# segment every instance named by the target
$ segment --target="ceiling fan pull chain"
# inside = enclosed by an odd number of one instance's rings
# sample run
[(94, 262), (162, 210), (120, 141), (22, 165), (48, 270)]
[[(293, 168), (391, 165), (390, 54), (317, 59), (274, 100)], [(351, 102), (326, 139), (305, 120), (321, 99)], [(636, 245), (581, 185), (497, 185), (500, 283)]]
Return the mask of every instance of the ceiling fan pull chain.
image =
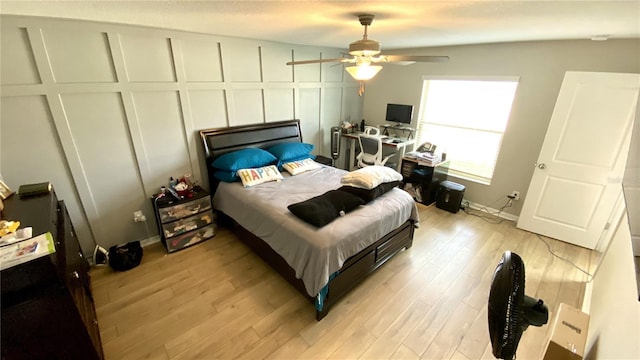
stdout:
[(359, 97), (360, 95), (361, 97), (364, 92), (364, 81), (360, 81), (360, 85), (358, 95), (359, 93)]

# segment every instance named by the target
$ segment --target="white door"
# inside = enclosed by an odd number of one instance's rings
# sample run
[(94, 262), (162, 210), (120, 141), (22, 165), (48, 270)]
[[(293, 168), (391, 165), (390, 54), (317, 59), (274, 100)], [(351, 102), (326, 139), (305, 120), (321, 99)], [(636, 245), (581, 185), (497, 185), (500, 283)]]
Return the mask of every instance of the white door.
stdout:
[(564, 79), (518, 222), (517, 227), (591, 249), (595, 247), (611, 213), (620, 190), (640, 88), (640, 74), (628, 74), (567, 72)]

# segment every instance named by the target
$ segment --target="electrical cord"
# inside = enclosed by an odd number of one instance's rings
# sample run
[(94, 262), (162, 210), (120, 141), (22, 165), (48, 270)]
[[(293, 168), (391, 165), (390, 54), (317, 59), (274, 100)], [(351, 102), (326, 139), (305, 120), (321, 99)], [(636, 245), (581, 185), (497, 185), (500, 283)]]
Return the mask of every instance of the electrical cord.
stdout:
[[(476, 216), (489, 223), (494, 224), (499, 224), (508, 219), (500, 218), (500, 215), (504, 209), (512, 206), (513, 204), (514, 197), (507, 195), (508, 201), (496, 212), (489, 211), (487, 207), (483, 206), (478, 209), (482, 214), (482, 210), (493, 217), (489, 217), (471, 212), (468, 200), (466, 204), (463, 208), (464, 212), (469, 215)], [(530, 232), (533, 234), (542, 242), (544, 243), (549, 253), (553, 256), (571, 265), (578, 270), (588, 276), (588, 280), (585, 282), (590, 283), (593, 279), (594, 275), (583, 269), (569, 259), (561, 256), (555, 253), (548, 242), (544, 240), (542, 236), (536, 233)], [(490, 207), (500, 201), (502, 197), (487, 206)], [(492, 221), (496, 218), (500, 219), (497, 221)]]
[(542, 237), (542, 236), (536, 233), (531, 233), (533, 234), (541, 241), (545, 244), (549, 253), (555, 257), (567, 263), (568, 263), (581, 272), (587, 275), (588, 277), (587, 283), (590, 283), (592, 281), (595, 274), (596, 273), (592, 274), (585, 270), (580, 267), (572, 261), (559, 255), (554, 252), (548, 242), (545, 241)]
[[(466, 214), (478, 217), (487, 222), (493, 224), (499, 224), (508, 219), (500, 218), (500, 215), (504, 209), (513, 206), (513, 198), (507, 196), (508, 198), (507, 202), (496, 212), (491, 212), (487, 207), (483, 206), (478, 209), (482, 214), (482, 210), (485, 212), (493, 217), (489, 217), (482, 215), (480, 215), (470, 211), (469, 201), (466, 201), (466, 206), (463, 207), (463, 210)], [(495, 204), (503, 198), (501, 197), (488, 206), (490, 207)]]

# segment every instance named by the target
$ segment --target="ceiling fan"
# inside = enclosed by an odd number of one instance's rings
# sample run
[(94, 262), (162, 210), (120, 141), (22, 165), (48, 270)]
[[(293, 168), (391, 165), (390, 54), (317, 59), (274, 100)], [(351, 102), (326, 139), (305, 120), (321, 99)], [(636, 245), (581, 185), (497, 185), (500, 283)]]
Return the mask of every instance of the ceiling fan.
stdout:
[(362, 14), (358, 16), (360, 22), (364, 27), (363, 39), (354, 41), (349, 46), (349, 53), (351, 57), (327, 59), (307, 60), (295, 61), (287, 62), (287, 65), (299, 65), (317, 63), (334, 62), (354, 64), (345, 68), (353, 78), (360, 81), (368, 80), (374, 77), (382, 68), (382, 66), (371, 64), (386, 63), (396, 63), (404, 65), (410, 64), (416, 62), (445, 62), (449, 60), (449, 56), (419, 56), (397, 55), (385, 55), (381, 54), (381, 47), (379, 42), (368, 38), (367, 30), (374, 20), (375, 15), (369, 14)]

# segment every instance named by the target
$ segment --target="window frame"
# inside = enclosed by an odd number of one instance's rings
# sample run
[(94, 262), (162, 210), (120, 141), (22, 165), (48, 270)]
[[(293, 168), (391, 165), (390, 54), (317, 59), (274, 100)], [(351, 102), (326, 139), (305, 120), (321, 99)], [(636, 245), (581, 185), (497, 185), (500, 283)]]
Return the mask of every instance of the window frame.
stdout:
[[(490, 185), (494, 176), (507, 127), (511, 118), (515, 101), (520, 83), (520, 76), (476, 76), (454, 75), (449, 76), (445, 75), (426, 75), (422, 77), (422, 87), (416, 127), (416, 146), (420, 145), (419, 141), (424, 141), (418, 136), (423, 132), (421, 127), (431, 124), (435, 126), (441, 126), (489, 133), (500, 134), (500, 139), (497, 145), (497, 151), (492, 173), (490, 178), (449, 168), (449, 175), (463, 179), (486, 185)], [(508, 117), (504, 128), (501, 132), (493, 130), (463, 127), (452, 125), (444, 125), (438, 122), (430, 122), (425, 120), (424, 117), (426, 111), (425, 107), (428, 95), (428, 82), (433, 80), (448, 81), (480, 81), (503, 82), (515, 82), (516, 86)]]

